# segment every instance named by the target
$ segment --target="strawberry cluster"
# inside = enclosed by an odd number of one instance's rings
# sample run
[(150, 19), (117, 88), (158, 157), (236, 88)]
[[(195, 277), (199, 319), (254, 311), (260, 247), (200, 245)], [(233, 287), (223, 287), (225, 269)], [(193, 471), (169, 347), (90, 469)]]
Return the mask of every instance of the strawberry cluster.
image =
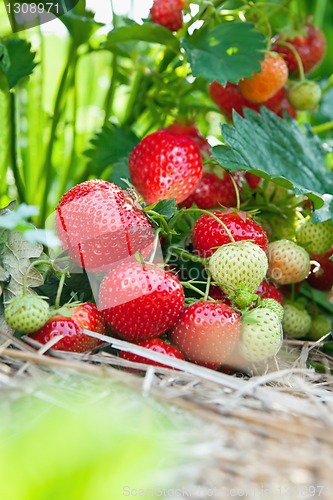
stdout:
[[(96, 303), (75, 304), (50, 310), (42, 297), (15, 298), (6, 308), (6, 320), (15, 328), (41, 344), (49, 344), (55, 349), (84, 352), (101, 346), (106, 332), (150, 350), (217, 370), (227, 367), (242, 369), (252, 362), (261, 362), (277, 354), (281, 346), (283, 335), (317, 340), (330, 331), (332, 322), (321, 313), (313, 314), (303, 299), (298, 300), (294, 290), (306, 281), (312, 287), (327, 292), (333, 287), (333, 226), (331, 220), (315, 223), (311, 221), (311, 206), (302, 200), (293, 234), (280, 236), (273, 228), (273, 219), (257, 219), (249, 212), (240, 210), (239, 204), (243, 194), (249, 202), (257, 192), (272, 188), (258, 177), (240, 172), (213, 171), (209, 144), (192, 122), (178, 122), (144, 137), (133, 149), (129, 158), (131, 178), (140, 198), (110, 182), (99, 180), (90, 180), (76, 186), (63, 195), (56, 209), (56, 228), (64, 250), (75, 264), (84, 269), (99, 286), (95, 298)], [(178, 205), (170, 219), (158, 212), (158, 205), (174, 200)], [(120, 357), (135, 362), (157, 364), (147, 358), (122, 351)], [(192, 265), (201, 275), (200, 280), (191, 278)], [(183, 265), (183, 257), (187, 261), (186, 273)], [(283, 188), (279, 188), (279, 196), (283, 198)], [(167, 367), (167, 362), (158, 365)], [(160, 253), (155, 251), (161, 245)]]
[[(251, 77), (243, 79), (237, 84), (227, 83), (226, 87), (215, 81), (209, 85), (209, 93), (211, 98), (219, 108), (222, 113), (228, 120), (232, 120), (233, 111), (243, 116), (244, 109), (248, 108), (259, 112), (261, 106), (265, 106), (282, 118), (285, 114), (295, 118), (298, 111), (315, 109), (321, 97), (321, 90), (316, 82), (305, 79), (304, 74), (311, 72), (323, 59), (326, 49), (326, 41), (321, 30), (309, 22), (300, 32), (289, 37), (288, 32), (279, 34), (274, 40), (271, 48), (272, 52), (267, 52), (261, 62), (261, 69)], [(289, 77), (300, 78), (299, 80), (288, 80)]]

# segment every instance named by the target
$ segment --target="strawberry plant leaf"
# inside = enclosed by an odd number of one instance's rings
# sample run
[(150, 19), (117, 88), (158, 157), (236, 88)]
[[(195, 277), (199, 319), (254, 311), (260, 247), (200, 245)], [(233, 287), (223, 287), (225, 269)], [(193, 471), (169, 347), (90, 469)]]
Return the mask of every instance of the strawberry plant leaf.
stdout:
[(13, 88), (18, 83), (20, 79), (31, 75), (37, 64), (34, 60), (36, 53), (31, 51), (31, 44), (22, 39), (8, 39), (3, 42), (7, 51), (9, 62), (8, 61), (0, 67), (7, 78), (9, 88)]
[(263, 51), (265, 48), (265, 39), (263, 35), (254, 29), (253, 23), (233, 22), (226, 22), (213, 28), (207, 27), (206, 29), (198, 30), (193, 35), (189, 36), (183, 40), (182, 45), (186, 52), (194, 76), (202, 76), (210, 82), (216, 80), (224, 86), (227, 82), (238, 83), (243, 77), (249, 77), (255, 72), (260, 70), (260, 60), (263, 60)]
[(149, 210), (152, 210), (163, 216), (166, 220), (170, 220), (175, 214), (178, 211), (177, 206), (175, 202), (175, 198), (174, 198), (170, 200), (163, 200), (149, 207)]
[(89, 172), (97, 176), (101, 176), (103, 171), (108, 167), (112, 167), (112, 172), (109, 179), (117, 184), (121, 183), (121, 179), (129, 179), (128, 160), (130, 152), (139, 141), (135, 134), (114, 125), (108, 123), (91, 141), (92, 148), (84, 153), (90, 160), (87, 167)]
[[(4, 289), (4, 294), (5, 300), (9, 300), (14, 296), (20, 295), (22, 292), (23, 277), (31, 263), (30, 259), (34, 259), (40, 257), (43, 251), (42, 245), (38, 243), (29, 243), (25, 238), (23, 233), (15, 230), (7, 231), (1, 232), (0, 262), (1, 266), (9, 273), (10, 277), (9, 283)], [(32, 293), (31, 287), (39, 286), (44, 282), (41, 273), (34, 267), (29, 274), (27, 281), (28, 292)]]
[(331, 217), (333, 222), (333, 195), (329, 194), (325, 194), (323, 197), (324, 203), (324, 205), (320, 208), (315, 211), (311, 220), (315, 223), (319, 222), (323, 222), (330, 218)]
[(263, 107), (260, 114), (248, 109), (245, 110), (245, 118), (234, 113), (234, 125), (222, 125), (222, 134), (224, 138), (225, 144), (221, 146), (217, 146), (212, 149), (213, 158), (225, 168), (232, 171), (237, 170), (244, 170), (254, 172), (283, 186), (293, 190), (297, 194), (305, 194), (313, 201), (316, 209), (322, 207), (324, 203), (323, 195), (333, 191), (333, 180), (325, 166), (325, 153), (317, 136), (314, 136), (308, 129), (304, 132), (294, 119), (282, 120), (272, 112)]
[[(4, 313), (4, 306), (2, 302), (0, 302), (0, 330), (1, 334), (0, 339), (0, 343), (5, 343), (6, 341), (5, 335), (12, 335), (15, 331), (9, 326), (5, 320)], [(1, 285), (0, 288), (1, 290)]]
[(180, 46), (178, 38), (173, 35), (171, 31), (160, 25), (148, 23), (141, 24), (141, 25), (135, 23), (129, 26), (123, 26), (113, 30), (109, 33), (104, 48), (108, 49), (112, 51), (121, 43), (134, 41), (142, 41), (161, 44), (169, 47), (176, 51), (179, 51)]

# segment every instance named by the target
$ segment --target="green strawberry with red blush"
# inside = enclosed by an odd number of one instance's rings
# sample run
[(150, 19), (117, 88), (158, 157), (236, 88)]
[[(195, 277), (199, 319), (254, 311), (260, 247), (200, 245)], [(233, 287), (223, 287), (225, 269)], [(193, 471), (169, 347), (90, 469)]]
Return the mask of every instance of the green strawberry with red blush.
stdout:
[(54, 316), (50, 317), (43, 327), (29, 335), (30, 338), (37, 341), (42, 344), (46, 344), (54, 338), (58, 336), (64, 336), (57, 343), (52, 346), (52, 349), (66, 351), (82, 353), (90, 350), (102, 344), (102, 341), (94, 337), (87, 335), (83, 330), (88, 330), (105, 336), (106, 331), (106, 323), (102, 314), (94, 304), (88, 302), (76, 305), (65, 306), (58, 310)]

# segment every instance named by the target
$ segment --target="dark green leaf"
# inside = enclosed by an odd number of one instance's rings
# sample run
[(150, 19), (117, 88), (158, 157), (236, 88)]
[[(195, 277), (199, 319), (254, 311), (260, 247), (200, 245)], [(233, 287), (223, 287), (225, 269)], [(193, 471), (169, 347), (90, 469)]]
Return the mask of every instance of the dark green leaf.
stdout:
[(235, 22), (227, 22), (212, 28), (207, 28), (203, 30), (199, 30), (192, 35), (183, 40), (183, 47), (185, 48), (194, 76), (202, 76), (212, 83), (215, 79), (223, 85), (229, 82), (238, 83), (241, 78), (249, 77), (255, 72), (260, 70), (260, 62), (263, 58), (263, 51), (265, 48), (265, 39), (263, 35), (255, 30), (253, 24), (249, 23)]
[(8, 70), (10, 66), (10, 61), (7, 49), (5, 44), (1, 42), (0, 43), (0, 71), (4, 73), (6, 73)]
[(166, 220), (170, 220), (175, 214), (177, 211), (177, 206), (174, 199), (170, 200), (163, 200), (150, 207), (149, 208), (155, 212), (156, 212), (163, 216)]
[(14, 87), (18, 83), (20, 79), (31, 75), (37, 64), (34, 62), (35, 52), (31, 52), (31, 44), (24, 40), (20, 39), (7, 39), (4, 43), (8, 53), (10, 64), (4, 71), (8, 81), (9, 87), (10, 88)]
[(332, 222), (333, 220), (333, 195), (327, 194), (326, 193), (323, 197), (324, 201), (324, 205), (320, 208), (318, 209), (314, 212), (312, 220), (314, 223), (326, 221), (327, 219), (332, 218)]
[(122, 178), (129, 179), (128, 162), (128, 157), (131, 151), (140, 140), (133, 133), (122, 129), (113, 125), (105, 125), (102, 129), (91, 141), (93, 147), (85, 153), (90, 159), (88, 164), (89, 172), (99, 177), (103, 171), (108, 167), (112, 166), (112, 172), (110, 180), (118, 184)]
[(94, 19), (95, 14), (93, 12), (85, 10), (78, 14), (75, 9), (74, 9), (61, 16), (60, 19), (66, 27), (71, 35), (76, 46), (80, 45), (87, 42), (92, 35), (104, 24), (101, 23), (97, 23)]
[(324, 203), (322, 195), (333, 192), (333, 177), (325, 167), (325, 154), (317, 137), (310, 134), (310, 132), (304, 133), (296, 121), (290, 119), (286, 121), (282, 120), (266, 108), (262, 108), (261, 115), (249, 109), (245, 111), (245, 118), (234, 114), (234, 125), (222, 125), (222, 132), (226, 145), (213, 147), (213, 158), (227, 169), (232, 170), (247, 170), (256, 172), (264, 177), (293, 190), (297, 194), (306, 194), (314, 203), (316, 208), (320, 208)]
[(108, 34), (107, 41), (103, 48), (113, 50), (119, 44), (125, 42), (130, 42), (134, 40), (161, 44), (169, 47), (177, 51), (179, 50), (179, 40), (173, 35), (171, 31), (157, 24), (145, 23), (141, 25), (135, 24), (128, 26), (124, 26), (114, 29)]

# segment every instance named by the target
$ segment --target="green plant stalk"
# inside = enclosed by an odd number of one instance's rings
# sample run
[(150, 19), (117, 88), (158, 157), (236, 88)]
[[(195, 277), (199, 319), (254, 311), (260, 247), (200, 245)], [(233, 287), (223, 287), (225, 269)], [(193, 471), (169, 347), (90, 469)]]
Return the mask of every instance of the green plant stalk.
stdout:
[(320, 28), (322, 28), (322, 27), (324, 23), (325, 15), (327, 7), (327, 0), (317, 0), (316, 3), (316, 7), (314, 15), (314, 24)]
[(123, 121), (123, 126), (131, 126), (134, 121), (136, 117), (134, 115), (135, 106), (139, 94), (141, 89), (141, 85), (143, 81), (144, 77), (142, 70), (138, 70), (135, 75), (133, 81), (129, 98), (127, 102), (126, 109)]
[(50, 190), (52, 178), (52, 158), (58, 124), (62, 115), (62, 106), (64, 99), (67, 86), (68, 75), (70, 70), (75, 71), (75, 67), (73, 67), (73, 62), (77, 59), (76, 52), (77, 49), (75, 44), (71, 41), (68, 57), (60, 82), (58, 92), (56, 98), (49, 140), (48, 142), (45, 159), (44, 166), (42, 173), (45, 179), (44, 190), (39, 219), (39, 225), (43, 227), (46, 219), (48, 206), (47, 205), (49, 192)]
[(106, 125), (109, 119), (112, 114), (113, 109), (113, 105), (116, 92), (117, 80), (117, 75), (118, 57), (114, 54), (113, 57), (111, 68), (111, 80), (109, 88), (106, 96), (105, 101), (104, 107), (105, 111), (104, 125)]
[(23, 183), (21, 178), (17, 161), (17, 153), (18, 155), (17, 146), (17, 141), (16, 132), (17, 134), (16, 125), (16, 97), (14, 92), (10, 91), (8, 94), (9, 102), (10, 138), (10, 150), (11, 164), (14, 177), (16, 185), (18, 196), (21, 203), (26, 202), (25, 195), (25, 191)]
[(73, 69), (72, 78), (69, 87), (73, 93), (73, 103), (72, 126), (72, 150), (67, 168), (64, 173), (61, 180), (59, 189), (58, 198), (59, 199), (65, 191), (71, 175), (72, 174), (76, 156), (76, 150), (77, 128), (77, 95), (76, 74), (76, 70), (78, 59), (77, 53), (75, 53), (75, 57), (73, 59)]
[(312, 127), (312, 132), (316, 134), (328, 131), (332, 129), (333, 129), (333, 121), (331, 121), (323, 124)]

